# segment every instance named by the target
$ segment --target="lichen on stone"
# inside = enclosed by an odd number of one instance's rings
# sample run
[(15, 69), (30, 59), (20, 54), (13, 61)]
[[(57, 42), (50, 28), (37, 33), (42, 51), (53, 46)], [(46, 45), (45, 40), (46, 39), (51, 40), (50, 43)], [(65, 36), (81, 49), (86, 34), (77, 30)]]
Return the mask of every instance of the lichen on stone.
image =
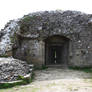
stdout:
[(12, 50), (12, 44), (13, 44), (11, 40), (11, 37), (12, 39), (15, 33), (18, 29), (18, 26), (17, 21), (11, 20), (13, 21), (11, 21), (8, 23), (7, 24), (3, 30), (2, 32), (5, 34), (1, 37), (0, 46), (0, 54), (1, 56), (6, 54), (5, 53), (11, 50)]
[[(87, 14), (76, 11), (46, 11), (42, 12), (38, 12), (29, 14), (21, 18), (17, 21), (16, 20), (12, 21), (9, 22), (5, 27), (2, 33), (0, 33), (0, 55), (6, 55), (6, 52), (11, 53), (9, 52), (13, 50), (13, 46), (15, 42), (16, 48), (13, 52), (15, 57), (21, 59), (26, 60), (28, 59), (30, 63), (33, 59), (37, 62), (35, 63), (44, 62), (39, 60), (43, 60), (44, 59), (39, 59), (39, 57), (42, 58), (40, 54), (39, 56), (39, 52), (42, 53), (41, 50), (42, 50), (41, 46), (42, 45), (38, 42), (43, 41), (49, 37), (55, 36), (61, 36), (66, 38), (70, 40), (71, 48), (71, 50), (69, 54), (72, 53), (72, 56), (70, 55), (68, 55), (72, 57), (70, 61), (69, 62), (69, 63), (77, 65), (89, 65), (87, 64), (92, 65), (91, 61), (92, 61), (92, 42), (91, 44), (92, 36), (92, 14)], [(87, 51), (89, 52), (84, 55), (81, 55), (83, 54), (79, 52), (82, 50)], [(39, 47), (35, 47), (37, 42), (38, 46)], [(84, 62), (88, 60), (88, 62), (84, 63)], [(17, 44), (16, 42), (18, 42), (18, 46)], [(75, 62), (79, 62), (78, 64)], [(78, 56), (77, 54), (78, 51)], [(36, 44), (35, 42), (36, 40)], [(43, 48), (45, 48), (44, 46)], [(88, 48), (89, 47), (91, 48)], [(30, 52), (27, 52), (28, 51)]]

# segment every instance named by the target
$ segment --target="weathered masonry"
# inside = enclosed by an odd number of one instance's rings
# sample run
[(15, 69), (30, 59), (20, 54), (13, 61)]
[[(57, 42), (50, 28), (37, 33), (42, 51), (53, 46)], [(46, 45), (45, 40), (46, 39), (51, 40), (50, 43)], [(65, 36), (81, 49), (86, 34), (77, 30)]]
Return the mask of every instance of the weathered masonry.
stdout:
[(12, 53), (13, 57), (19, 59), (27, 61), (28, 63), (32, 63), (36, 65), (36, 66), (49, 65), (59, 65), (72, 66), (87, 67), (91, 67), (92, 65), (92, 15), (90, 14), (85, 14), (80, 12), (74, 11), (52, 11), (50, 12), (47, 11), (43, 12), (39, 12), (30, 14), (25, 16), (18, 21), (18, 31), (17, 29), (16, 34), (15, 38), (16, 38), (12, 47)]

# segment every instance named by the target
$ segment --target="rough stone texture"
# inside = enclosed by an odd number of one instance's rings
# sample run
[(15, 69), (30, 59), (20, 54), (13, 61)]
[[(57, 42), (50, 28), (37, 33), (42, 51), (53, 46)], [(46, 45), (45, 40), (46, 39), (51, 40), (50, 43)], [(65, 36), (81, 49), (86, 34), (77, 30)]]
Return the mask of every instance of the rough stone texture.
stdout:
[(12, 50), (12, 46), (15, 39), (14, 40), (14, 36), (17, 29), (18, 31), (18, 26), (17, 21), (19, 20), (14, 21), (16, 20), (12, 20), (6, 24), (4, 30), (3, 28), (0, 32), (0, 56), (12, 56), (12, 52), (11, 54)]
[[(92, 66), (92, 42), (91, 44), (92, 36), (92, 15), (90, 14), (85, 14), (80, 12), (74, 11), (49, 11), (51, 12), (46, 11), (44, 12), (38, 12), (26, 15), (22, 18), (18, 20), (17, 25), (16, 36), (16, 40), (13, 45), (13, 57), (16, 58), (27, 61), (29, 63), (33, 63), (37, 65), (41, 65), (45, 64), (45, 41), (43, 41), (49, 37), (56, 35), (60, 36), (64, 36), (64, 37), (69, 39), (69, 54), (68, 65), (73, 66), (88, 67)], [(5, 46), (3, 50), (2, 47), (0, 52), (2, 52), (7, 51), (6, 46)], [(12, 45), (7, 45), (10, 46), (12, 49)], [(5, 35), (0, 38), (4, 39), (3, 38)], [(3, 42), (2, 39), (1, 42)], [(7, 31), (6, 34), (8, 33)]]
[(29, 67), (27, 63), (23, 61), (11, 58), (0, 58), (0, 82), (6, 82), (13, 81), (17, 80), (19, 75), (22, 76), (24, 76), (28, 74), (29, 72)]

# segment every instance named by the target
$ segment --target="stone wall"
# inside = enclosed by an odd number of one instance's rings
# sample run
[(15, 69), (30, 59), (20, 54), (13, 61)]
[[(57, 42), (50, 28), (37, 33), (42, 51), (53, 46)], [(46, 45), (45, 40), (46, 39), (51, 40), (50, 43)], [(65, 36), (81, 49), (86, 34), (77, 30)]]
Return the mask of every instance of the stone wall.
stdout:
[(68, 65), (73, 66), (87, 67), (92, 66), (92, 41), (91, 43), (92, 37), (92, 15), (90, 14), (85, 14), (80, 12), (74, 11), (49, 11), (51, 12), (46, 11), (44, 12), (38, 12), (26, 15), (18, 21), (18, 26), (19, 26), (17, 31), (16, 32), (17, 38), (13, 45), (13, 57), (16, 58), (23, 60), (25, 60), (29, 63), (33, 63), (38, 66), (41, 65), (45, 64), (45, 41), (43, 41), (49, 37), (57, 35), (60, 36), (64, 36), (64, 37), (69, 39), (69, 56)]

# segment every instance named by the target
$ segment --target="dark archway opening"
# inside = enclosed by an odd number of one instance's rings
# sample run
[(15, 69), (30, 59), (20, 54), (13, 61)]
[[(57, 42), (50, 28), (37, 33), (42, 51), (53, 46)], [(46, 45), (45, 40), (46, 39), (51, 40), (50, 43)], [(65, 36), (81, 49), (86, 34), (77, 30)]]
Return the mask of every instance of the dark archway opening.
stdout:
[(54, 35), (56, 36), (48, 37), (45, 41), (45, 64), (48, 65), (67, 65), (68, 64), (69, 50), (69, 39), (65, 37), (61, 36), (60, 36)]

